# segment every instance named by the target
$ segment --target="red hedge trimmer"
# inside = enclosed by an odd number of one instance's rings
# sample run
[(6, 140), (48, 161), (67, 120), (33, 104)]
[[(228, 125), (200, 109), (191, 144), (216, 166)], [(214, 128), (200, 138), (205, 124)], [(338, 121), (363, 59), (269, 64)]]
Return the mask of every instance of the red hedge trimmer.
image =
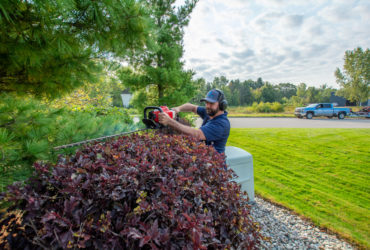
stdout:
[(175, 111), (171, 110), (166, 106), (162, 106), (158, 107), (154, 106), (149, 106), (144, 108), (144, 117), (142, 121), (146, 126), (146, 128), (133, 131), (126, 132), (118, 134), (101, 137), (87, 140), (73, 143), (59, 146), (52, 148), (55, 150), (57, 150), (72, 147), (81, 145), (86, 144), (91, 142), (100, 141), (111, 138), (115, 137), (129, 134), (137, 132), (144, 131), (151, 129), (161, 129), (165, 127), (163, 125), (159, 123), (158, 114), (162, 112), (167, 113), (171, 119), (177, 119), (177, 117)]

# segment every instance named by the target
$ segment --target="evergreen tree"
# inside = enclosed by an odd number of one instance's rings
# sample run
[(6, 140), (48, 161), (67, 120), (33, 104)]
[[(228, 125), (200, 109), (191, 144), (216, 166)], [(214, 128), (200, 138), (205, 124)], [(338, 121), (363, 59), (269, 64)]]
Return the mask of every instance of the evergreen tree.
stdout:
[(241, 85), (240, 90), (238, 91), (240, 95), (240, 105), (250, 105), (252, 104), (254, 100), (251, 90), (250, 85), (250, 81), (248, 80), (249, 81), (244, 81)]
[(241, 98), (240, 94), (241, 84), (239, 79), (235, 79), (237, 80), (231, 80), (228, 86), (228, 89), (229, 87), (231, 93), (231, 97), (228, 101), (229, 105), (232, 106), (240, 106), (241, 104)]
[(253, 87), (255, 89), (261, 88), (264, 84), (262, 79), (260, 76), (255, 83)]
[(264, 102), (274, 102), (275, 100), (276, 91), (275, 91), (274, 87), (270, 83), (266, 82), (263, 87), (259, 88), (261, 89), (261, 101)]
[(144, 46), (148, 40), (149, 26), (148, 18), (144, 8), (136, 0), (87, 1), (75, 0), (41, 1), (37, 0), (31, 1), (17, 0), (1, 0), (0, 5), (0, 92), (15, 92), (19, 94), (30, 93), (36, 96), (44, 96), (53, 97), (61, 95), (83, 85), (85, 81), (94, 82), (98, 77), (94, 74), (101, 69), (99, 64), (103, 59), (123, 58), (129, 50), (135, 50)]
[(196, 87), (192, 80), (193, 72), (183, 70), (184, 63), (181, 60), (183, 53), (183, 42), (184, 28), (189, 22), (190, 15), (198, 0), (187, 0), (184, 5), (177, 8), (174, 7), (175, 0), (142, 0), (150, 11), (150, 14), (154, 21), (154, 25), (156, 29), (156, 49), (151, 49), (132, 54), (130, 61), (133, 67), (122, 70), (120, 76), (124, 84), (132, 90), (136, 91), (134, 102), (139, 106), (158, 104), (171, 106), (180, 104), (193, 98), (196, 92)]

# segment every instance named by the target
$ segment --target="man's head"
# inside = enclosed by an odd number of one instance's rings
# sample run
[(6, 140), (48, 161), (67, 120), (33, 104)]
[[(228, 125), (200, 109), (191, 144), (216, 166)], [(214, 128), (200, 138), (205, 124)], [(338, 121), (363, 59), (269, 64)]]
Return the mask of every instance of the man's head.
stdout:
[(207, 93), (206, 97), (200, 100), (202, 102), (206, 102), (206, 106), (207, 114), (212, 117), (212, 116), (216, 115), (219, 110), (223, 111), (225, 110), (227, 106), (227, 102), (222, 91), (217, 89), (212, 89)]

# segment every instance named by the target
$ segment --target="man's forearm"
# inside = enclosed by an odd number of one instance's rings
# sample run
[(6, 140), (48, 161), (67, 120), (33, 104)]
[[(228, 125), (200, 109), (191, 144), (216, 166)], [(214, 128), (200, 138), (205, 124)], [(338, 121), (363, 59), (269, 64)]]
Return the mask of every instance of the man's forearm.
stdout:
[(206, 140), (206, 139), (203, 133), (200, 129), (196, 129), (182, 124), (172, 119), (171, 119), (168, 124), (170, 127), (187, 135), (193, 136), (199, 140)]
[(180, 106), (176, 107), (179, 109), (179, 112), (192, 112), (196, 113), (196, 110), (197, 106), (189, 103), (185, 103), (187, 104), (184, 104)]

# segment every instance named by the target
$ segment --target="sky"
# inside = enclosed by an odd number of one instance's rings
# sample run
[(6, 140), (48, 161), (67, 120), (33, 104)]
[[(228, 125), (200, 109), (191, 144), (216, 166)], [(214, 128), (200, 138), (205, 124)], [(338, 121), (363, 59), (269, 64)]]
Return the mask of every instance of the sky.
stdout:
[[(336, 88), (340, 88), (335, 80), (334, 71), (338, 68), (343, 69), (345, 51), (361, 47), (365, 49), (370, 47), (370, 0), (204, 0), (200, 0), (191, 14), (189, 25), (185, 28), (184, 43), (184, 53), (185, 69), (191, 69), (196, 72), (195, 79), (202, 77), (211, 82), (215, 77), (223, 75), (230, 80), (255, 80), (259, 77), (273, 84), (290, 82), (296, 85), (303, 82), (310, 86), (318, 87), (324, 84)], [(177, 0), (179, 5), (184, 0)]]

